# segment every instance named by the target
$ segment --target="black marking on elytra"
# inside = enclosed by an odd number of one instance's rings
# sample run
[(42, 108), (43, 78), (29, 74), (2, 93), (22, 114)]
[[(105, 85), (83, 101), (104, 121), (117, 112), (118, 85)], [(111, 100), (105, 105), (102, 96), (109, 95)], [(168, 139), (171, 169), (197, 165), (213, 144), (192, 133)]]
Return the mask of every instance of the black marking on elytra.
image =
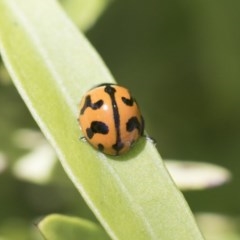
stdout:
[(102, 152), (103, 152), (104, 148), (105, 147), (101, 144), (98, 144), (98, 150)]
[(106, 84), (104, 89), (105, 91), (110, 97), (112, 105), (113, 112), (114, 122), (116, 133), (116, 143), (112, 146), (115, 151), (116, 149), (116, 155), (118, 155), (120, 150), (124, 147), (124, 145), (121, 140), (120, 133), (120, 117), (118, 107), (116, 102), (115, 95), (116, 89), (110, 84)]
[(111, 86), (113, 85), (107, 84), (106, 83), (104, 91), (110, 95), (110, 96), (112, 100), (112, 96), (113, 97), (115, 101), (115, 96), (114, 95), (116, 91), (117, 90), (113, 87)]
[(124, 103), (128, 106), (133, 106), (134, 102), (135, 102), (134, 98), (130, 97), (130, 99), (123, 97), (122, 98), (123, 103)]
[(94, 134), (98, 133), (103, 134), (108, 134), (109, 130), (107, 125), (103, 122), (98, 121), (94, 121), (92, 123), (91, 121), (91, 125), (90, 128), (87, 128), (86, 131), (88, 138), (91, 139), (94, 135)]
[(136, 129), (138, 130), (140, 135), (142, 135), (142, 125), (139, 121), (137, 117), (132, 117), (127, 121), (126, 125), (126, 129), (128, 132), (132, 132), (135, 128)]
[(94, 110), (96, 110), (100, 108), (101, 108), (101, 107), (103, 104), (103, 100), (101, 99), (94, 103), (92, 103), (91, 96), (89, 95), (87, 95), (85, 99), (84, 105), (83, 106), (80, 112), (81, 115), (84, 114), (85, 110), (89, 107)]
[(112, 148), (117, 152), (118, 155), (118, 153), (124, 146), (124, 144), (120, 141), (118, 142), (116, 142), (113, 146), (112, 144)]

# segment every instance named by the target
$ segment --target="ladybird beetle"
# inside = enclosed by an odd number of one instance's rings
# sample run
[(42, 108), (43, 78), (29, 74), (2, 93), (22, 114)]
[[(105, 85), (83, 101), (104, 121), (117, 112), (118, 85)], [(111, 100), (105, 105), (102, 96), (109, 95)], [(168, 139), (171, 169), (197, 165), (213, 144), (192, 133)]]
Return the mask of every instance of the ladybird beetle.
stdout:
[(135, 100), (131, 95), (128, 89), (119, 85), (109, 83), (105, 83), (89, 90), (82, 98), (80, 105), (80, 114), (78, 120), (84, 136), (83, 138), (87, 140), (93, 147), (106, 154), (111, 155), (120, 155), (126, 153), (139, 138), (143, 135), (144, 127), (144, 121), (138, 106)]

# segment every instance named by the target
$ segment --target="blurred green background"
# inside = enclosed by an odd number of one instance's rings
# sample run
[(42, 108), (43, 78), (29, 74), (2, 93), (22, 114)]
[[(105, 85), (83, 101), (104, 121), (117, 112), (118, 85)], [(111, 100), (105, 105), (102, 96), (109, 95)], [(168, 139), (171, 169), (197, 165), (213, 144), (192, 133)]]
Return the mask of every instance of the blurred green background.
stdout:
[[(240, 213), (240, 107), (240, 9), (240, 2), (236, 0), (227, 1), (215, 0), (210, 1), (170, 0), (155, 1), (114, 0), (93, 27), (86, 32), (86, 36), (100, 54), (115, 77), (118, 83), (127, 86), (136, 98), (142, 110), (146, 123), (146, 128), (149, 134), (156, 139), (158, 148), (163, 158), (197, 161), (203, 161), (220, 165), (225, 167), (231, 171), (233, 178), (231, 182), (223, 186), (208, 190), (183, 192), (193, 212), (210, 212), (224, 214), (230, 216), (239, 217)], [(63, 180), (59, 178), (47, 185), (38, 185), (17, 179), (10, 168), (27, 151), (18, 147), (14, 139), (16, 131), (23, 128), (38, 129), (15, 89), (8, 80), (1, 66), (0, 93), (0, 107), (1, 111), (0, 126), (0, 151), (7, 160), (8, 165), (0, 175), (0, 233), (7, 232), (10, 226), (23, 231), (22, 225), (27, 226), (41, 216), (53, 212), (78, 214), (84, 217), (93, 219), (83, 203), (80, 207), (78, 203), (80, 198), (75, 190), (64, 176), (60, 166), (55, 167)]]

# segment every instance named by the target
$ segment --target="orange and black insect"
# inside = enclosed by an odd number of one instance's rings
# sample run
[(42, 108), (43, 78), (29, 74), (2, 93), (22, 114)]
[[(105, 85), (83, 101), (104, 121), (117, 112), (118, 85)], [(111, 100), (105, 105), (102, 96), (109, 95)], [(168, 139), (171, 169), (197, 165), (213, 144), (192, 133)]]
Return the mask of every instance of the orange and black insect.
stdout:
[(83, 97), (80, 103), (80, 108), (79, 123), (84, 135), (84, 138), (94, 147), (105, 154), (114, 155), (119, 155), (128, 152), (135, 142), (143, 135), (144, 127), (144, 121), (138, 106), (135, 100), (131, 95), (128, 89), (115, 84), (105, 83), (98, 86), (88, 91)]

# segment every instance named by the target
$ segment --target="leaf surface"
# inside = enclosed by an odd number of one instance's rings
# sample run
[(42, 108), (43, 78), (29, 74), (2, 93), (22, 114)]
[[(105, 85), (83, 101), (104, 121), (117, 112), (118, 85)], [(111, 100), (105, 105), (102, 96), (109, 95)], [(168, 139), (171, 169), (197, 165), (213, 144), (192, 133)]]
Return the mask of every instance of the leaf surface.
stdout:
[(57, 214), (53, 214), (46, 217), (40, 222), (38, 226), (41, 232), (44, 236), (46, 239), (57, 240), (64, 240), (68, 239), (75, 240), (92, 240), (96, 239), (101, 240), (109, 240), (108, 236), (103, 229), (96, 224), (92, 222), (82, 219), (74, 217), (66, 216)]

